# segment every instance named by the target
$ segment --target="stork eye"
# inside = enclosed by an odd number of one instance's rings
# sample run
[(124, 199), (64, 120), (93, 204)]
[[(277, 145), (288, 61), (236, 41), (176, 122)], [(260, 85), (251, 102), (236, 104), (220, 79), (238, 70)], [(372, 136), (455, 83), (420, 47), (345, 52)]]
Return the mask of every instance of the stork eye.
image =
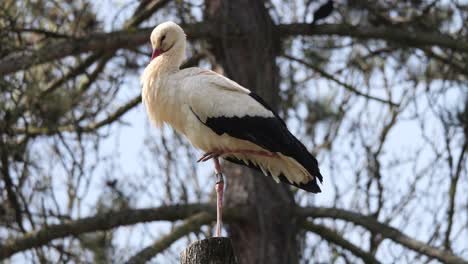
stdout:
[(164, 41), (165, 37), (167, 36), (165, 35), (163, 35), (161, 39), (161, 42)]

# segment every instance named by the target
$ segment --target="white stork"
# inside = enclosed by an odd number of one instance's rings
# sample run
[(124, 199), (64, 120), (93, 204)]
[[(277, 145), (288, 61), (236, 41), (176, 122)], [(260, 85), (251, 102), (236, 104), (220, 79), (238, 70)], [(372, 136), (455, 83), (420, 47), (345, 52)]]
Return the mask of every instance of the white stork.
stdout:
[(216, 185), (218, 214), (217, 223), (217, 236), (221, 236), (222, 208), (224, 185), (222, 171), (219, 161), (220, 158), (257, 169), (270, 176), (277, 182), (283, 182), (313, 193), (321, 192), (317, 180), (323, 181), (316, 159), (309, 153), (304, 145), (289, 132), (284, 122), (259, 96), (235, 82), (215, 72), (198, 68), (178, 69), (185, 58), (186, 38), (183, 28), (172, 22), (166, 22), (157, 26), (153, 31), (150, 38), (153, 50), (151, 61), (142, 74), (142, 99), (151, 120), (158, 127), (166, 123), (185, 136), (195, 147), (206, 152), (198, 161), (213, 159), (217, 181)]

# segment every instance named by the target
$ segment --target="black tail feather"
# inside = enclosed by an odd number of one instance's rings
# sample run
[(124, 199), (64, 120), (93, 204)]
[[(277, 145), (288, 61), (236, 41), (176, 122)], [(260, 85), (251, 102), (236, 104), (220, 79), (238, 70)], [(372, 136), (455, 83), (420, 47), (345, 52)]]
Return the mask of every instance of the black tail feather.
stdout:
[[(292, 183), (282, 174), (280, 174), (278, 178), (282, 182), (296, 187), (309, 192), (315, 193), (319, 193), (322, 191), (321, 190), (317, 182), (317, 177), (313, 176), (315, 177), (310, 181), (306, 183)], [(243, 165), (259, 171), (262, 172), (262, 171), (259, 166), (252, 164), (254, 163), (246, 163), (241, 160), (237, 159), (233, 157), (226, 157), (224, 159), (233, 163)], [(267, 174), (271, 177), (270, 173)]]

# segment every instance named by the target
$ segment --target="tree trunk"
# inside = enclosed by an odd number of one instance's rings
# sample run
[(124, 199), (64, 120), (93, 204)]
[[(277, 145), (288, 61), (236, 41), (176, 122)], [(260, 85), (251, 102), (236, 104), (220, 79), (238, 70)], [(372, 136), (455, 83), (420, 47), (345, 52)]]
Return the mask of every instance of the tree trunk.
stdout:
[[(271, 177), (266, 177), (262, 174), (244, 167), (224, 162), (223, 167), (227, 180), (226, 199), (226, 205), (246, 204), (252, 208), (247, 222), (235, 223), (228, 225), (228, 233), (233, 242), (233, 246), (240, 263), (246, 264), (251, 263), (297, 263), (299, 249), (296, 237), (297, 233), (297, 223), (292, 211), (295, 204), (293, 196), (288, 186), (276, 183)], [(275, 61), (280, 49), (280, 42), (273, 23), (262, 1), (240, 0), (233, 1), (225, 0), (206, 0), (206, 19), (214, 25), (222, 37), (210, 40), (212, 51), (218, 62), (222, 65), (225, 75), (260, 95), (275, 109), (278, 101), (279, 81), (279, 72)]]
[(189, 245), (181, 254), (181, 264), (237, 264), (236, 258), (234, 254), (230, 240), (227, 238), (218, 238), (216, 237), (197, 241)]

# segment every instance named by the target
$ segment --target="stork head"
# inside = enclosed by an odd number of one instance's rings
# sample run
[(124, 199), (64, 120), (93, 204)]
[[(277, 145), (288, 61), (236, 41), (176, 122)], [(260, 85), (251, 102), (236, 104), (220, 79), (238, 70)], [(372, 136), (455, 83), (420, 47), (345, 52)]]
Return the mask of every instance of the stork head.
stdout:
[[(152, 32), (150, 38), (153, 50), (151, 60), (154, 59), (162, 54), (170, 51), (176, 55), (184, 55), (185, 49), (185, 34), (182, 28), (173, 22), (169, 21), (158, 25)], [(177, 54), (181, 52), (183, 54)]]

